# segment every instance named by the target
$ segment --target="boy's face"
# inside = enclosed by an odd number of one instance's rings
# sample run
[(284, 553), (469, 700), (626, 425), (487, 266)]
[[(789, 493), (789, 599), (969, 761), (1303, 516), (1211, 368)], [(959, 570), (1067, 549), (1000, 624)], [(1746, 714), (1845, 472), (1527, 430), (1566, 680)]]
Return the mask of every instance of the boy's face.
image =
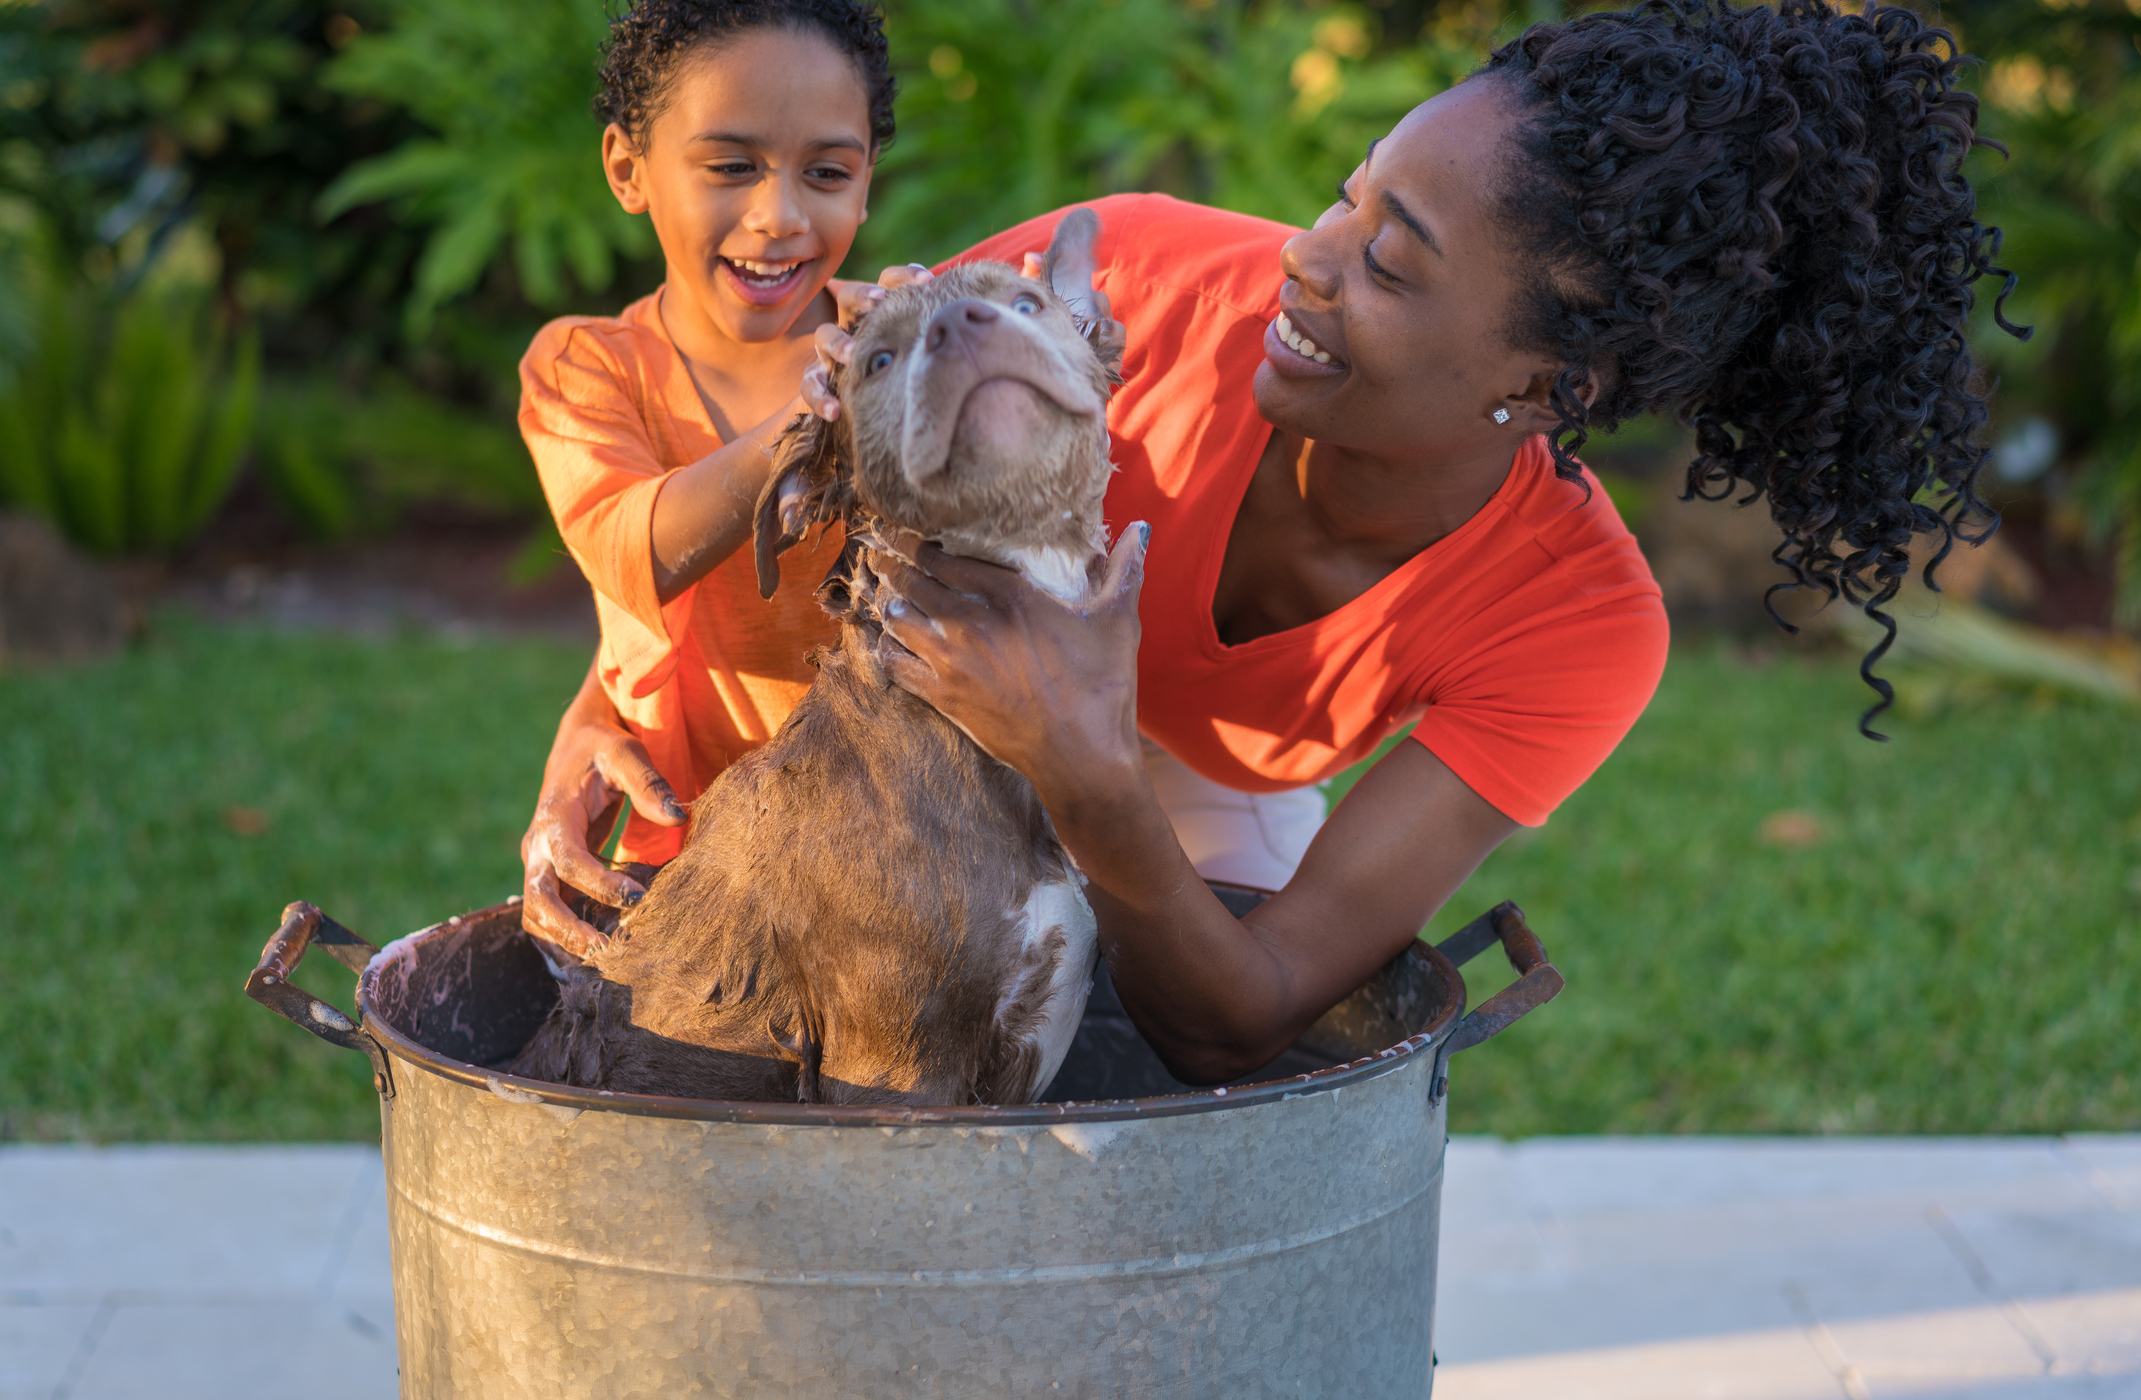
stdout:
[(863, 220), (872, 165), (867, 94), (855, 63), (827, 40), (813, 33), (766, 27), (702, 47), (682, 60), (665, 105), (637, 149), (615, 123), (604, 132), (604, 164), (613, 190), (628, 213), (648, 212), (667, 263), (669, 291), (663, 314), (695, 316), (732, 341), (761, 344), (782, 337), (835, 273)]

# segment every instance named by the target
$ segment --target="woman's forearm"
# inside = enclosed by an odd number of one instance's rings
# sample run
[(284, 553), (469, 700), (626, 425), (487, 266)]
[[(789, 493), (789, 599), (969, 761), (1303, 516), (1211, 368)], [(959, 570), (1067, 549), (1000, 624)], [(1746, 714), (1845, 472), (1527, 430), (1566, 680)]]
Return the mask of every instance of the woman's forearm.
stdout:
[(1407, 741), (1378, 762), (1340, 803), (1285, 890), (1237, 921), (1193, 871), (1139, 766), (1071, 767), (1069, 761), (1034, 765), (1036, 784), (1064, 842), (1088, 878), (1105, 954), (1125, 1009), (1170, 1070), (1185, 1081), (1209, 1083), (1237, 1078), (1267, 1064), (1322, 1014), (1401, 950), (1516, 825), (1466, 786), (1427, 746)]
[(1274, 1058), (1307, 1024), (1292, 1007), (1288, 962), (1254, 925), (1230, 914), (1195, 872), (1138, 764), (1135, 772), (1087, 776), (1075, 785), (1052, 783), (1041, 792), (1064, 843), (1088, 881), (1087, 893), (1098, 917), (1101, 946), (1125, 1009), (1174, 1075), (1190, 1083), (1216, 1083), (1235, 1078)]
[(751, 537), (755, 504), (771, 472), (770, 449), (790, 421), (805, 409), (800, 397), (769, 418), (698, 461), (671, 473), (657, 495), (651, 521), (650, 542), (657, 596), (663, 604), (671, 601), (733, 554)]

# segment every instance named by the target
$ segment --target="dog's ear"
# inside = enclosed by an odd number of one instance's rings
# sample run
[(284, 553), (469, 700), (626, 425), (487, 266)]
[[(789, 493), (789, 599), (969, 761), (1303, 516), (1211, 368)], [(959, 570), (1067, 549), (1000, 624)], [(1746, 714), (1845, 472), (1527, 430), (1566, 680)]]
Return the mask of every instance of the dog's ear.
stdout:
[(771, 447), (774, 469), (759, 497), (754, 516), (754, 552), (761, 596), (770, 600), (780, 583), (778, 556), (801, 541), (811, 525), (844, 519), (854, 503), (847, 447), (849, 436), (846, 416), (831, 424), (808, 412), (793, 419)]
[(1089, 207), (1079, 206), (1068, 211), (1058, 222), (1042, 262), (1042, 278), (1067, 304), (1082, 324), (1103, 315), (1095, 301), (1094, 280), (1100, 224), (1097, 214)]
[(1094, 287), (1101, 223), (1095, 211), (1082, 205), (1067, 212), (1058, 223), (1042, 263), (1042, 278), (1069, 307), (1080, 329), (1103, 363), (1112, 383), (1119, 384), (1124, 342), (1123, 327), (1111, 318), (1108, 299)]

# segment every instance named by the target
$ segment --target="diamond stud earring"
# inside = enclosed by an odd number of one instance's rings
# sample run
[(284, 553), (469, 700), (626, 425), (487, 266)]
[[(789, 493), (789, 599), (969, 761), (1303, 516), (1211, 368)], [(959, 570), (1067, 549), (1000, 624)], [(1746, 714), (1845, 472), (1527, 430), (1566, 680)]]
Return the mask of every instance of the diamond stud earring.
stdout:
[(1505, 408), (1496, 408), (1491, 416), (1497, 424), (1506, 424), (1511, 418), (1510, 412)]

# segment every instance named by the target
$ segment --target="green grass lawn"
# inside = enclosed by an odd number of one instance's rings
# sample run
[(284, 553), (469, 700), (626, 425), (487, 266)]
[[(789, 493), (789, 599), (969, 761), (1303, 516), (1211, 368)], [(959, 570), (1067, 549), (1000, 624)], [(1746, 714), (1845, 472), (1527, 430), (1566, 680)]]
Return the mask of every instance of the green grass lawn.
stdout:
[[(1678, 650), (1652, 707), (1611, 761), (1541, 831), (1521, 833), (1486, 863), (1428, 931), (1438, 939), (1502, 898), (1515, 898), (1569, 983), (1560, 997), (1452, 1067), (1452, 1125), (1508, 1135), (1607, 1132), (1960, 1133), (2141, 1129), (2141, 715), (2103, 705), (1987, 697), (1935, 717), (1889, 719), (1890, 744), (1866, 742), (1852, 728), (1867, 694), (1841, 657), (1748, 667), (1720, 648)], [(1821, 835), (1808, 847), (1765, 843), (1763, 824), (1778, 812), (1810, 814)], [(1511, 979), (1498, 953), (1474, 962), (1474, 1003)]]
[[(244, 997), (241, 985), (289, 899), (307, 898), (375, 943), (519, 891), (518, 845), (556, 720), (586, 667), (586, 653), (552, 643), (486, 641), (465, 647), (422, 635), (387, 639), (221, 630), (166, 615), (139, 649), (85, 669), (0, 676), (0, 926), (9, 957), (0, 984), (0, 1137), (313, 1139), (376, 1137), (377, 1115), (362, 1057), (315, 1040)], [(347, 1009), (354, 977), (316, 954), (298, 980)]]
[[(1863, 692), (1840, 659), (1751, 666), (1700, 645), (1676, 654), (1659, 698), (1619, 755), (1541, 831), (1521, 836), (1491, 860), (1434, 926), (1439, 935), (1502, 898), (1517, 898), (1570, 982), (1563, 997), (1457, 1062), (1452, 1079), (1455, 1126), (1511, 1134), (1608, 1131), (1969, 1132), (2141, 1128), (2141, 724), (2130, 711), (2002, 698), (1893, 726), (1896, 742), (1877, 747), (1851, 732)], [(0, 984), (0, 1138), (370, 1138), (378, 1120), (360, 1057), (322, 1044), (243, 998), (240, 985), (287, 899), (307, 897), (376, 942), (515, 891), (518, 841), (551, 727), (585, 664), (584, 653), (552, 643), (344, 637), (222, 630), (169, 616), (131, 653), (85, 669), (0, 676), (0, 923), (10, 956)], [(1812, 814), (1820, 839), (1799, 848), (1764, 844), (1762, 823), (1780, 810)], [(316, 958), (300, 980), (347, 1007), (350, 975)], [(1475, 1000), (1507, 980), (1491, 954), (1474, 964)]]

